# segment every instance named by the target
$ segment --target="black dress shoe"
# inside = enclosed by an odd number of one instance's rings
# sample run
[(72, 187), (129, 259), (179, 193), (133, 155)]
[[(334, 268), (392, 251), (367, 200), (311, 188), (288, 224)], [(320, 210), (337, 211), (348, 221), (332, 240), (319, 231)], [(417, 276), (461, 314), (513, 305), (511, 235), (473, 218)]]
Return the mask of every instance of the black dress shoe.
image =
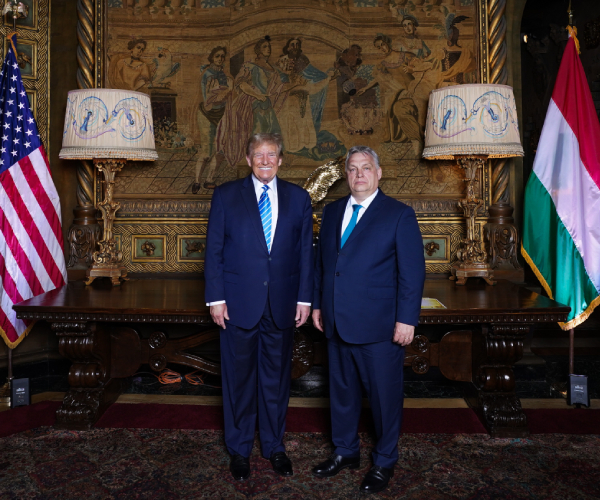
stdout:
[(360, 465), (360, 456), (356, 457), (344, 457), (333, 453), (328, 459), (314, 467), (312, 470), (313, 474), (319, 477), (330, 477), (334, 476), (344, 468), (357, 469)]
[(366, 475), (360, 487), (360, 491), (367, 493), (373, 493), (381, 491), (387, 487), (389, 480), (393, 475), (393, 468), (387, 468), (374, 465)]
[(287, 456), (285, 452), (276, 452), (271, 455), (270, 460), (274, 471), (282, 476), (287, 477), (292, 476), (293, 474), (292, 464), (290, 460)]
[(250, 475), (250, 467), (249, 458), (240, 455), (236, 455), (231, 458), (230, 465), (230, 471), (232, 475), (235, 480), (242, 480), (247, 479)]

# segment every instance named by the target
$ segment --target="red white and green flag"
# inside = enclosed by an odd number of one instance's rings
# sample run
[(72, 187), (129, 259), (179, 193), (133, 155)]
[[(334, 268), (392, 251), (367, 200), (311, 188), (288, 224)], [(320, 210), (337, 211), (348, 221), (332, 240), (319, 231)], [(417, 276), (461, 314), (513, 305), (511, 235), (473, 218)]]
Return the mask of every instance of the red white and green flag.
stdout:
[(534, 271), (550, 297), (571, 307), (571, 312), (565, 323), (558, 323), (564, 331), (583, 323), (600, 302), (600, 125), (576, 45), (576, 39), (571, 32), (562, 60), (540, 138), (532, 171), (525, 189), (525, 199), (522, 254)]

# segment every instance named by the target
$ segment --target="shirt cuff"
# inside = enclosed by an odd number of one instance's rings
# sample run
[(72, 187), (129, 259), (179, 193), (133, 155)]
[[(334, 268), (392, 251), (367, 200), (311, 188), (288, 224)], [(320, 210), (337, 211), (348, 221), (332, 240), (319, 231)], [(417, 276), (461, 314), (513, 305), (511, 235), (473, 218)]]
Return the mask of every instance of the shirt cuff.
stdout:
[(213, 306), (223, 304), (227, 303), (226, 302), (225, 300), (220, 300), (222, 301), (218, 301), (207, 303), (205, 304), (208, 306)]
[(310, 307), (311, 305), (311, 303), (301, 302), (297, 302), (298, 305), (304, 305)]

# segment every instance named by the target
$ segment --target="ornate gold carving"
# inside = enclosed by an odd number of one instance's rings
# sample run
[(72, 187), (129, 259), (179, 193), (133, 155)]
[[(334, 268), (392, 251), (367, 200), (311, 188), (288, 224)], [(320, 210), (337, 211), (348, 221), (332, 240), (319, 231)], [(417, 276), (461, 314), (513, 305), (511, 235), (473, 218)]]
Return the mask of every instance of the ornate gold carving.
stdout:
[(310, 195), (313, 206), (322, 200), (326, 197), (329, 189), (336, 181), (344, 177), (345, 169), (345, 157), (341, 156), (324, 164), (313, 171), (304, 184), (303, 187)]
[(198, 242), (194, 242), (186, 241), (186, 256), (189, 256), (194, 253), (200, 253), (204, 250), (206, 246), (204, 243)]
[(425, 252), (426, 252), (428, 256), (433, 256), (440, 248), (439, 244), (436, 243), (432, 241), (431, 241), (425, 245), (424, 246)]
[(147, 241), (142, 244), (141, 249), (147, 256), (153, 256), (155, 249), (156, 251), (156, 247), (152, 242), (148, 241)]
[[(449, 252), (449, 256), (454, 256), (457, 252), (464, 233), (464, 223), (458, 220), (446, 221), (437, 221), (421, 220), (419, 224), (422, 235), (427, 235), (427, 237), (433, 237), (437, 235), (444, 236), (448, 236)], [(451, 262), (426, 262), (426, 269), (427, 273), (449, 273), (451, 269)], [(481, 226), (483, 221), (477, 221), (476, 230), (478, 235), (481, 234)]]
[(199, 201), (191, 200), (135, 200), (125, 199), (120, 201), (121, 205), (119, 218), (128, 217), (128, 218), (135, 217), (154, 216), (168, 213), (173, 214), (198, 215), (208, 213), (210, 209), (210, 200)]
[(462, 157), (458, 160), (461, 167), (465, 169), (467, 188), (467, 194), (465, 199), (459, 201), (459, 206), (463, 208), (465, 218), (467, 222), (467, 237), (461, 241), (461, 247), (457, 253), (459, 263), (451, 268), (452, 273), (451, 280), (456, 280), (456, 285), (464, 285), (469, 277), (482, 277), (490, 285), (494, 285), (493, 272), (487, 262), (487, 254), (483, 240), (476, 235), (475, 220), (479, 210), (484, 202), (475, 196), (473, 184), (477, 170), (481, 168), (485, 159), (481, 157)]
[(93, 162), (103, 174), (105, 181), (105, 199), (97, 204), (102, 214), (103, 224), (103, 238), (98, 242), (100, 250), (93, 253), (93, 257), (94, 263), (87, 273), (88, 279), (86, 282), (87, 285), (91, 284), (96, 277), (109, 277), (114, 286), (120, 285), (120, 279), (126, 280), (126, 269), (121, 265), (122, 257), (122, 253), (117, 250), (115, 240), (113, 237), (113, 225), (116, 212), (120, 208), (120, 204), (114, 201), (113, 198), (115, 179), (115, 175), (124, 167), (126, 160), (122, 159), (98, 159)]
[[(207, 219), (202, 219), (194, 222), (171, 222), (167, 224), (159, 225), (150, 220), (146, 223), (131, 223), (124, 221), (115, 226), (115, 233), (121, 235), (122, 241), (123, 264), (129, 273), (163, 273), (167, 272), (174, 273), (196, 273), (204, 271), (204, 260), (181, 262), (178, 258), (178, 236), (182, 235), (195, 236), (205, 236)], [(132, 262), (133, 250), (132, 246), (133, 236), (141, 234), (149, 238), (153, 235), (161, 236), (167, 239), (164, 248), (165, 256), (163, 262)]]

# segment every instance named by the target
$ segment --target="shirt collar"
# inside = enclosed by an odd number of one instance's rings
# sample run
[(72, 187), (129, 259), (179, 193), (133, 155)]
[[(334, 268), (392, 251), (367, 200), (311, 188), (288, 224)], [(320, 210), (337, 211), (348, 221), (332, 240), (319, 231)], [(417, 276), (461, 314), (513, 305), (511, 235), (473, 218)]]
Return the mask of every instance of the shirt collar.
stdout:
[[(262, 188), (265, 184), (258, 180), (254, 174), (252, 174), (252, 179), (255, 189), (256, 193), (262, 193)], [(270, 182), (266, 184), (269, 188), (268, 192), (272, 192), (275, 196), (277, 193), (277, 176), (275, 176)]]
[(362, 202), (360, 203), (351, 195), (348, 203), (351, 206), (355, 204), (358, 204), (362, 206), (364, 210), (366, 210), (372, 202), (377, 195), (379, 191), (378, 187), (375, 192)]

